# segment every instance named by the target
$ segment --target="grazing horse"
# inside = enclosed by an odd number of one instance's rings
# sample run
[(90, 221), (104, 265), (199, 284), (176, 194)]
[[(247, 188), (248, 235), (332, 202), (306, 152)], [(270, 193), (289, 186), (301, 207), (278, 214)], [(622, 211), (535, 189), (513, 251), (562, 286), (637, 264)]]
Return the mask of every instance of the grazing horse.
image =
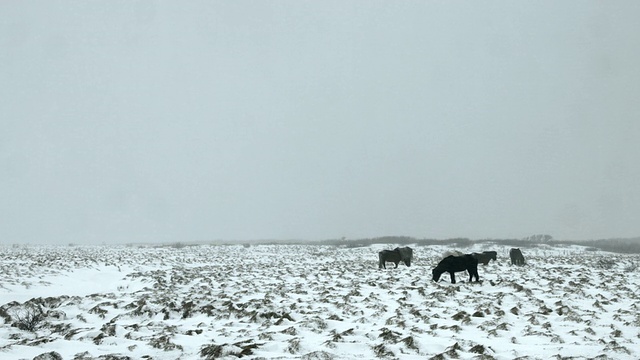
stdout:
[(509, 252), (510, 257), (512, 266), (513, 265), (523, 265), (525, 264), (525, 260), (523, 255), (520, 249), (518, 248), (511, 248)]
[(481, 253), (472, 253), (473, 256), (477, 259), (478, 259), (478, 262), (484, 264), (482, 265), (486, 265), (492, 260), (497, 261), (497, 252), (495, 251), (485, 251)]
[(467, 271), (470, 275), (469, 281), (470, 283), (475, 276), (476, 282), (479, 281), (479, 277), (477, 268), (478, 264), (478, 260), (470, 254), (466, 254), (461, 256), (449, 256), (440, 261), (438, 265), (432, 270), (432, 281), (438, 282), (442, 273), (449, 272), (452, 284), (456, 284), (455, 276), (455, 272)]
[(379, 252), (379, 269), (386, 268), (386, 262), (391, 262), (395, 263), (395, 268), (397, 268), (400, 261), (404, 262), (407, 267), (411, 266), (411, 262), (413, 255), (413, 250), (409, 247), (398, 247), (393, 250), (383, 250)]

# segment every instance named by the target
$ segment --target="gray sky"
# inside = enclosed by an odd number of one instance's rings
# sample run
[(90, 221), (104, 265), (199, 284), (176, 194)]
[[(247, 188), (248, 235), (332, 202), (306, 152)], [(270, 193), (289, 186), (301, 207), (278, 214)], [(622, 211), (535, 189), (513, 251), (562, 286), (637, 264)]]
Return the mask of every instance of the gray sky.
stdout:
[(518, 238), (543, 232), (557, 239), (590, 239), (640, 236), (640, 1), (563, 1), (498, 2), (400, 1), (4, 1), (0, 3), (0, 235), (1, 242), (108, 242), (358, 238), (397, 235), (433, 238)]

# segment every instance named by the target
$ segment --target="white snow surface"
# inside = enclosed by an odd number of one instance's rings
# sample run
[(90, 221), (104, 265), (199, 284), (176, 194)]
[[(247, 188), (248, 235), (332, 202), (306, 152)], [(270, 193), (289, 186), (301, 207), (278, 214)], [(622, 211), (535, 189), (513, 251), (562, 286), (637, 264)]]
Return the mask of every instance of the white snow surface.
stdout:
[[(446, 272), (439, 283), (432, 282), (430, 273), (448, 247), (408, 245), (414, 249), (414, 260), (409, 268), (402, 263), (396, 268), (378, 269), (378, 251), (397, 247), (393, 244), (351, 248), (309, 245), (206, 245), (179, 247), (117, 246), (3, 246), (0, 258), (0, 359), (32, 359), (43, 353), (56, 352), (64, 359), (233, 359), (239, 357), (254, 359), (544, 359), (554, 358), (597, 359), (640, 359), (640, 285), (639, 255), (625, 255), (594, 251), (578, 246), (535, 246), (521, 248), (527, 261), (525, 266), (511, 266), (506, 245), (481, 243), (458, 249), (466, 253), (497, 250), (498, 260), (479, 266), (480, 282), (469, 282), (466, 273), (457, 273), (457, 283), (452, 285)], [(17, 325), (34, 324), (31, 330)]]

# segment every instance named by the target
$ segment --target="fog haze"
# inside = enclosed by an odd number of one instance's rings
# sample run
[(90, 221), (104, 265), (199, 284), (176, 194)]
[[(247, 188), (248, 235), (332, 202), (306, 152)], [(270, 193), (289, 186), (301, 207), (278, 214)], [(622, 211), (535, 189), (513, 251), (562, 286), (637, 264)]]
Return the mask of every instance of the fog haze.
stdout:
[(101, 243), (228, 240), (358, 238), (399, 235), (427, 238), (520, 238), (537, 233), (570, 240), (640, 236), (640, 3), (636, 1), (525, 2), (247, 1), (112, 1), (90, 2), (50, 1), (0, 2), (0, 241), (7, 243)]

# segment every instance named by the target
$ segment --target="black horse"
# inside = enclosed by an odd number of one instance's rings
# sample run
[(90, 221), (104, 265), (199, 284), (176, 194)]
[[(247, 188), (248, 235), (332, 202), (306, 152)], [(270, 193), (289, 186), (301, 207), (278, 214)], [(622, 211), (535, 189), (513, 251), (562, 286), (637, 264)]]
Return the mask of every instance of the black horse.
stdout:
[(385, 262), (391, 262), (395, 263), (395, 268), (397, 268), (400, 261), (404, 262), (406, 266), (411, 266), (411, 262), (413, 255), (413, 250), (409, 247), (398, 247), (393, 250), (383, 250), (379, 252), (379, 269), (386, 268)]
[(473, 256), (477, 259), (478, 259), (478, 262), (484, 264), (482, 265), (486, 265), (492, 260), (497, 261), (497, 252), (495, 251), (485, 251), (481, 253), (472, 253)]
[(525, 260), (523, 255), (520, 249), (518, 248), (511, 248), (509, 253), (512, 265), (523, 265), (525, 264)]
[(449, 256), (440, 261), (438, 265), (432, 270), (433, 281), (438, 282), (442, 273), (449, 272), (452, 284), (456, 284), (455, 276), (455, 272), (467, 271), (470, 275), (469, 281), (470, 283), (475, 276), (476, 282), (479, 281), (479, 277), (477, 268), (478, 266), (478, 260), (472, 254), (467, 254), (460, 256)]

